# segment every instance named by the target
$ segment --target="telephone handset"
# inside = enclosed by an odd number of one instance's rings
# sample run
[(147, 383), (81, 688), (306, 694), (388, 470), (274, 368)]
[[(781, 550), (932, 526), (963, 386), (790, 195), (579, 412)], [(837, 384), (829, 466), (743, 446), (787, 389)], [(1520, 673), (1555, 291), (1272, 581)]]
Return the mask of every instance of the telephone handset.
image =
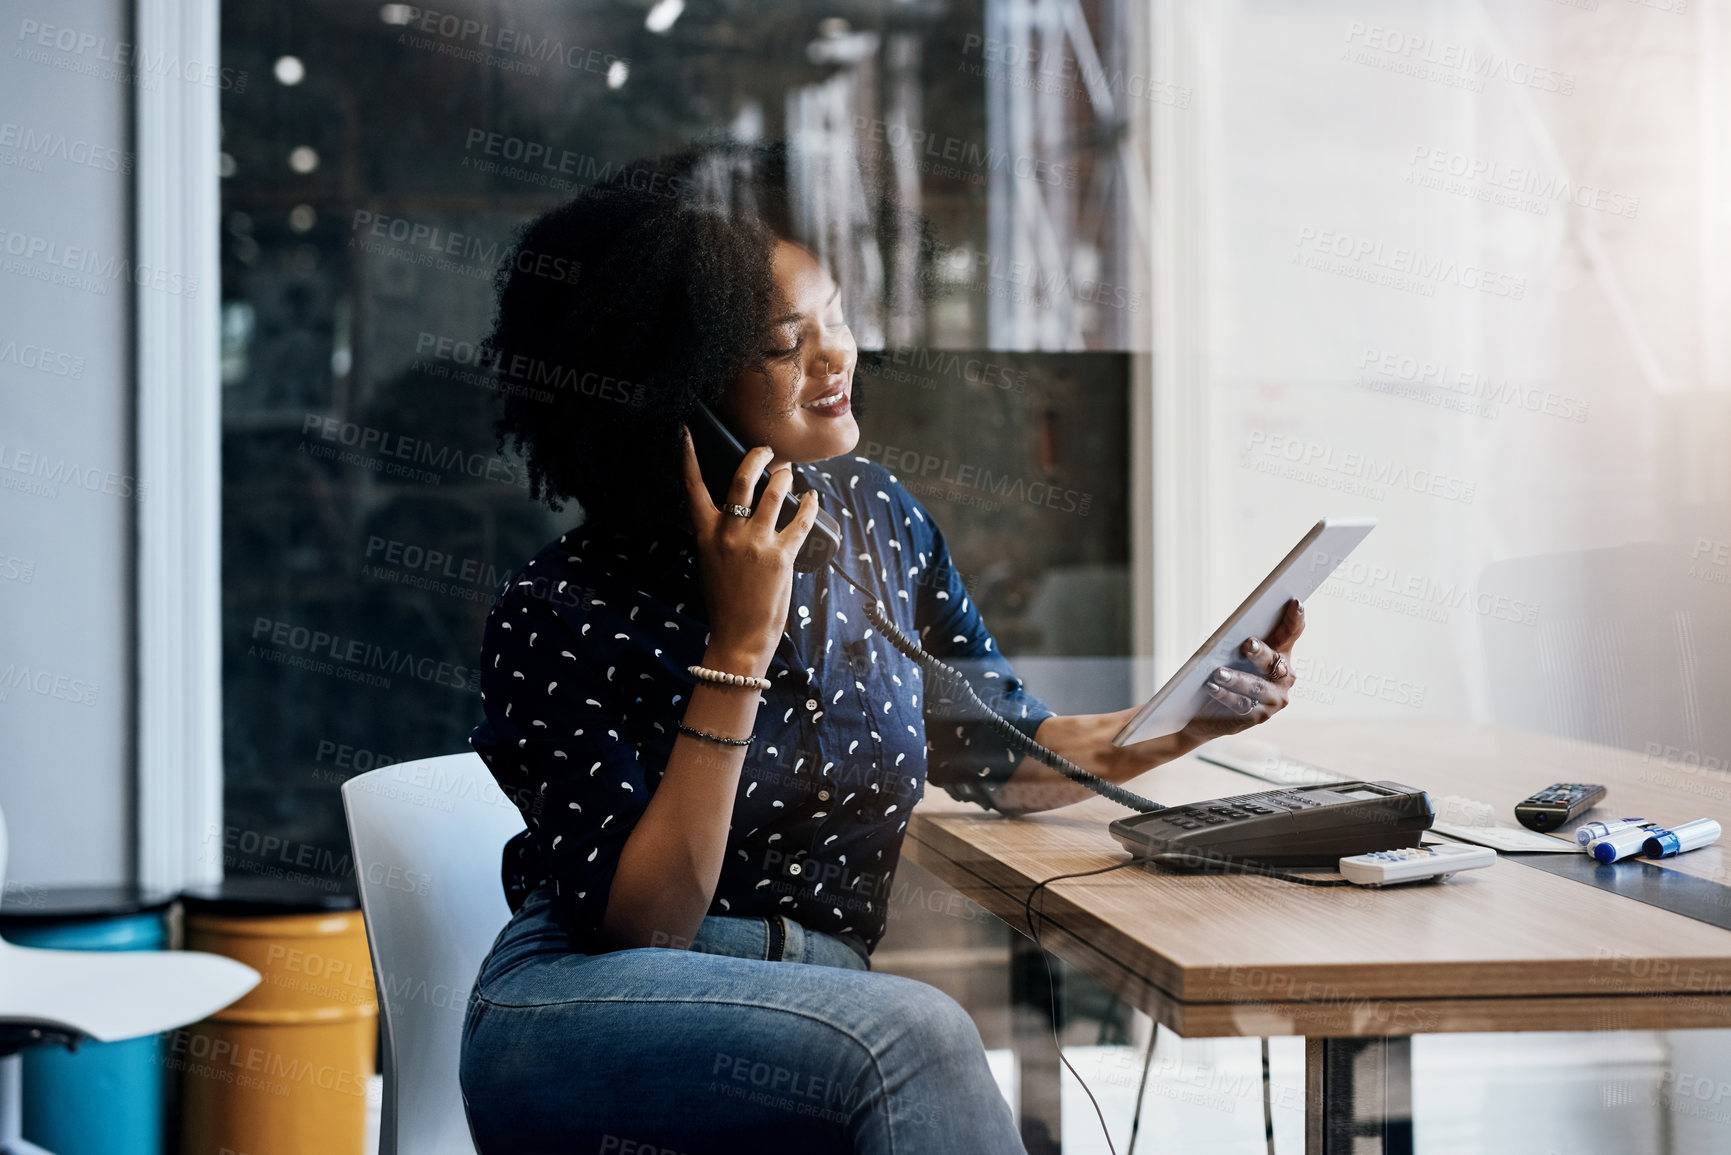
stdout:
[[(746, 454), (746, 449), (708, 405), (699, 400), (693, 420), (688, 424), (700, 471), (709, 494), (718, 508), (728, 504), (731, 484)], [(839, 524), (833, 516), (819, 508), (815, 521), (794, 562), (794, 568), (802, 573), (822, 571), (839, 552), (841, 541)], [(798, 513), (799, 500), (791, 492), (785, 496), (777, 520), (777, 529), (784, 529)], [(757, 478), (750, 503), (754, 509), (767, 488), (769, 476), (765, 471)]]

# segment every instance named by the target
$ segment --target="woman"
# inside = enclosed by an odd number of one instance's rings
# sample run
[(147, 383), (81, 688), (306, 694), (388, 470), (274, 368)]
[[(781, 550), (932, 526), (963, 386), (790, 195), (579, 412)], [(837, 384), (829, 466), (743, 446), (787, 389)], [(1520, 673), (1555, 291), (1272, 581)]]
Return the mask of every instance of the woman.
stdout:
[[(1087, 790), (1016, 754), (980, 720), (924, 700), (920, 668), (868, 630), (862, 594), (833, 573), (796, 573), (792, 563), (820, 505), (839, 521), (850, 571), (878, 582), (889, 614), (932, 653), (964, 668), (983, 699), (1031, 737), (1116, 783), (1281, 710), (1293, 680), (1287, 655), (1303, 624), (1295, 602), (1273, 638), (1247, 643), (1241, 668), (1216, 674), (1216, 710), (1178, 734), (1118, 749), (1109, 742), (1129, 712), (1058, 717), (1018, 682), (968, 597), (933, 518), (883, 467), (855, 456), (854, 375), (859, 357), (836, 286), (811, 252), (775, 232), (765, 202), (701, 203), (688, 157), (634, 169), (530, 225), (502, 276), (491, 352), (502, 375), (544, 385), (509, 390), (502, 430), (525, 455), (536, 496), (580, 501), (587, 520), (546, 547), (511, 580), (488, 619), (482, 655), (485, 718), (471, 739), (528, 826), (506, 849), (505, 883), (514, 913), (482, 967), (465, 1016), (460, 1084), (480, 1152), (609, 1151), (1009, 1152), (1022, 1149), (971, 1020), (956, 1002), (926, 984), (869, 971), (908, 818), (930, 778), (956, 796), (1014, 815), (1088, 798)], [(709, 499), (683, 426), (703, 398), (750, 448), (721, 509)], [(773, 514), (789, 491), (799, 496), (799, 516), (779, 531)], [(764, 500), (750, 509), (753, 479), (771, 474)]]

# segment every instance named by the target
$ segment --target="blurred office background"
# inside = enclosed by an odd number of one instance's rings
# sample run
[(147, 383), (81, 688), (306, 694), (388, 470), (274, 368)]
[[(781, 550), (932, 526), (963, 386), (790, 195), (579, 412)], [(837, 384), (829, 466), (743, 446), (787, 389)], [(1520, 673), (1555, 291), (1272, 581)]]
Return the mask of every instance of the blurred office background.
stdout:
[[(1726, 783), (1731, 682), (1731, 354), (1725, 330), (1731, 210), (1731, 4), (1718, 0), (1300, 3), (1293, 0), (605, 0), (581, 4), (449, 1), (440, 10), (348, 0), (224, 3), (23, 0), (6, 18), (13, 53), (0, 77), (0, 713), (11, 751), (0, 794), (12, 831), (11, 885), (138, 880), (160, 885), (284, 871), (336, 890), (352, 886), (338, 785), (374, 766), (460, 749), (480, 710), (464, 679), (497, 583), (576, 517), (533, 505), (490, 431), (494, 398), (473, 358), (491, 315), (492, 273), (518, 225), (633, 161), (702, 140), (785, 144), (797, 228), (834, 270), (860, 344), (883, 351), (860, 449), (891, 466), (942, 522), (986, 619), (1037, 690), (1062, 711), (1119, 709), (1152, 688), (1319, 515), (1375, 514), (1382, 526), (1311, 604), (1293, 716), (1465, 716), (1647, 752), (1659, 769)], [(1419, 1144), (1429, 1151), (1721, 1151), (1731, 1122), (1651, 1095), (1663, 1070), (1724, 1062), (1717, 1036), (1617, 1035), (1615, 1047), (1439, 1036), (1416, 1048)], [(963, 997), (995, 1050), (1007, 1046), (1011, 1000), (1044, 973), (1005, 969), (1012, 935), (911, 867), (879, 969), (903, 969)], [(1066, 1039), (1121, 1135), (1136, 1084), (1115, 1066), (1149, 1024), (1076, 975), (1065, 978)], [(1261, 1150), (1258, 1112), (1153, 1095), (1155, 1150)], [(1219, 1041), (1161, 1051), (1170, 1087), (1254, 1070), (1254, 1044)], [(1104, 1149), (1089, 1107), (1066, 1098), (1065, 1150)], [(354, 641), (379, 661), (349, 669), (329, 656)]]

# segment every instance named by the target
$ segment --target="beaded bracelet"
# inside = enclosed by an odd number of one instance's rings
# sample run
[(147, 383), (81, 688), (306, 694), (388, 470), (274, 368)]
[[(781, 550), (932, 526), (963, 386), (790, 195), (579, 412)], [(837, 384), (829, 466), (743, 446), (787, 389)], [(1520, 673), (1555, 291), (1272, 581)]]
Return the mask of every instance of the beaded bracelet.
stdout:
[(677, 726), (678, 731), (685, 734), (712, 742), (730, 746), (749, 746), (752, 739), (734, 739), (712, 734), (687, 726), (680, 722)]
[(692, 665), (687, 668), (689, 673), (702, 680), (718, 684), (736, 687), (750, 687), (762, 690), (770, 689), (771, 684), (768, 679), (745, 676), (712, 669), (698, 665)]

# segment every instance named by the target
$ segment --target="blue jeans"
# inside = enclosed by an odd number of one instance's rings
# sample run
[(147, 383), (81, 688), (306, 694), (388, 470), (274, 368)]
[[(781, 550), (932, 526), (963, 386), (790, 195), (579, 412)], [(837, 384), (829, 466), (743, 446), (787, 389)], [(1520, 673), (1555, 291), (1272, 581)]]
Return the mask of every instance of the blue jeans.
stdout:
[(767, 918), (707, 917), (688, 949), (642, 948), (592, 955), (577, 953), (552, 911), (553, 889), (536, 889), (495, 940), (469, 997), (462, 1039), (460, 1083), (473, 1137), (480, 1154), (574, 1152), (663, 1155), (737, 1152), (898, 1155), (1010, 1155), (1024, 1151), (1007, 1106), (990, 1073), (978, 1031), (961, 1005), (926, 983), (874, 972), (844, 942), (780, 917), (786, 943), (779, 959), (770, 958), (779, 936)]

